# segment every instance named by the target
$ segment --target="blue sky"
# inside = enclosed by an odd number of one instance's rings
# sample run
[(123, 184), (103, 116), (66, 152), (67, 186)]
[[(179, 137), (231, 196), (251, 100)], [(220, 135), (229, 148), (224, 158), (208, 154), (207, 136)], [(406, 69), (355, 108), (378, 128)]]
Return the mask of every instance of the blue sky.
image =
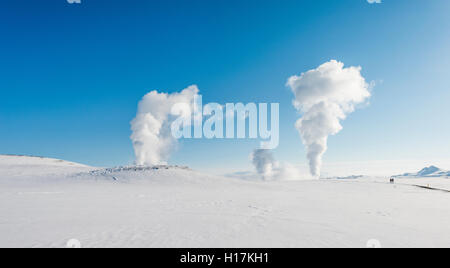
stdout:
[[(31, 1), (11, 1), (3, 1), (0, 13), (0, 153), (49, 156), (99, 166), (111, 166), (133, 163), (134, 155), (130, 140), (130, 122), (136, 114), (137, 104), (144, 94), (152, 90), (175, 92), (194, 84), (198, 85), (205, 102), (280, 102), (280, 147), (274, 152), (279, 160), (300, 163), (306, 162), (305, 151), (294, 125), (299, 116), (291, 104), (293, 96), (285, 84), (288, 77), (312, 69), (331, 59), (342, 61), (347, 65), (362, 65), (365, 79), (376, 82), (370, 105), (352, 114), (343, 124), (345, 130), (330, 139), (325, 161), (354, 161), (449, 158), (450, 108), (449, 72), (450, 68), (450, 2), (446, 0), (384, 0), (382, 4), (368, 4), (366, 0), (292, 0), (274, 1), (263, 0), (173, 1), (82, 0), (82, 4), (69, 4), (64, 0)], [(170, 163), (184, 164), (196, 168), (246, 169), (249, 165), (248, 155), (259, 143), (254, 140), (187, 140), (181, 142)]]

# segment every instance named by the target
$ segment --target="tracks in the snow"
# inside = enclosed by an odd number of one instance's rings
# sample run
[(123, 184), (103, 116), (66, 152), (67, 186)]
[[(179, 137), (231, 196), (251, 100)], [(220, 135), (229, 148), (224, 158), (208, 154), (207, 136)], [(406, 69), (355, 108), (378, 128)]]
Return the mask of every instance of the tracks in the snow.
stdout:
[(450, 190), (443, 189), (430, 187), (429, 186), (417, 185), (411, 185), (419, 188), (430, 190), (437, 191), (439, 191), (449, 193), (450, 193)]

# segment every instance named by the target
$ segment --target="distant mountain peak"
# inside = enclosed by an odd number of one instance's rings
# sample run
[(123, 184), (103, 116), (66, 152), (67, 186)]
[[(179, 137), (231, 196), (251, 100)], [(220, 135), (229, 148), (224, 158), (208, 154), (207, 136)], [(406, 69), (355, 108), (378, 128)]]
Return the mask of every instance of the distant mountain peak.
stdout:
[(426, 167), (416, 173), (406, 173), (402, 175), (394, 176), (397, 177), (412, 177), (417, 178), (424, 177), (435, 178), (442, 177), (446, 178), (450, 177), (450, 171), (446, 171), (439, 168), (433, 165), (432, 166)]
[(427, 167), (418, 172), (417, 175), (422, 176), (430, 175), (438, 172), (442, 171), (441, 169), (435, 166), (429, 166), (431, 167)]

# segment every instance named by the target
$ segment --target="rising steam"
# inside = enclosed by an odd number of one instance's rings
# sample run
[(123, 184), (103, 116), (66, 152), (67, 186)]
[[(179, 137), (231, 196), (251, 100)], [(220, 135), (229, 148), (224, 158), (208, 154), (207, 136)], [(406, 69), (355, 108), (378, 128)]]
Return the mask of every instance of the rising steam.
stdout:
[(257, 149), (252, 153), (251, 158), (253, 164), (258, 174), (260, 174), (264, 179), (272, 177), (275, 167), (278, 165), (274, 159), (274, 158), (270, 150), (261, 149)]
[(298, 180), (306, 177), (302, 177), (300, 171), (294, 166), (287, 163), (280, 163), (276, 161), (273, 155), (271, 150), (263, 149), (256, 149), (250, 156), (252, 162), (259, 176), (264, 180)]
[(302, 117), (296, 122), (296, 126), (307, 149), (307, 156), (309, 160), (311, 174), (314, 176), (320, 176), (322, 162), (322, 158), (327, 149), (327, 142), (329, 135), (334, 135), (340, 132), (342, 128), (340, 121), (345, 119), (348, 114), (352, 113), (355, 109), (356, 105), (366, 102), (371, 95), (369, 91), (369, 85), (361, 74), (361, 67), (352, 67), (344, 68), (344, 63), (333, 60), (323, 64), (316, 69), (311, 70), (298, 76), (293, 76), (289, 78), (287, 84), (292, 90), (295, 96), (294, 105), (297, 110), (302, 113)]
[(131, 137), (135, 153), (137, 165), (154, 165), (165, 164), (168, 159), (176, 141), (171, 132), (171, 123), (176, 119), (172, 109), (176, 104), (184, 103), (192, 107), (194, 104), (194, 100), (199, 91), (197, 86), (191, 86), (178, 93), (169, 94), (153, 91), (145, 95), (139, 103), (136, 117), (132, 120), (131, 125), (132, 133)]

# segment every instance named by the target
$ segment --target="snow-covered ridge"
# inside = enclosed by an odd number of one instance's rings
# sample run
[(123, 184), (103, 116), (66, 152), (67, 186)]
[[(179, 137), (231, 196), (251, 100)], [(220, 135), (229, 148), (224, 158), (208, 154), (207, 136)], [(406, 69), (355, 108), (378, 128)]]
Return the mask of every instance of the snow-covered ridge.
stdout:
[(429, 167), (423, 168), (423, 169), (416, 173), (407, 173), (400, 175), (394, 176), (396, 177), (400, 177), (400, 178), (404, 177), (409, 178), (411, 177), (416, 178), (449, 178), (450, 176), (450, 171), (445, 171), (435, 166), (431, 166)]
[(205, 174), (191, 169), (185, 166), (156, 165), (154, 166), (125, 166), (92, 170), (85, 172), (80, 172), (69, 177), (73, 179), (88, 181), (104, 181), (127, 182), (137, 182), (154, 183), (162, 185), (173, 184), (202, 184), (212, 182), (217, 182), (221, 181), (224, 182), (231, 181), (231, 179), (226, 179), (222, 177)]
[(141, 172), (159, 170), (175, 170), (173, 169), (182, 170), (190, 170), (188, 167), (184, 166), (180, 166), (174, 165), (176, 166), (164, 165), (157, 165), (153, 166), (124, 166), (94, 170), (88, 173), (95, 175), (111, 174), (115, 173), (124, 172)]
[(98, 169), (92, 170), (88, 172), (82, 172), (75, 175), (78, 177), (84, 177), (98, 179), (111, 179), (115, 181), (145, 180), (150, 179), (156, 175), (159, 177), (164, 175), (169, 176), (181, 175), (183, 173), (189, 173), (193, 171), (186, 167), (164, 165), (157, 165), (153, 166), (123, 166), (110, 168)]
[(129, 182), (144, 182), (166, 184), (200, 184), (215, 181), (223, 181), (223, 178), (209, 175), (194, 171), (184, 166), (154, 165), (156, 166), (124, 166), (108, 168), (98, 168), (72, 162), (52, 158), (12, 155), (0, 155), (0, 180), (4, 183), (11, 181), (29, 181), (35, 183), (41, 183), (84, 182), (94, 181)]
[(68, 174), (76, 172), (82, 172), (91, 170), (95, 168), (85, 165), (64, 160), (42, 157), (18, 155), (0, 155), (0, 178), (23, 177), (31, 176), (36, 177), (50, 175)]
[(38, 156), (16, 155), (0, 155), (0, 165), (46, 165), (69, 166), (88, 167), (85, 165), (73, 162), (57, 159), (45, 157)]

